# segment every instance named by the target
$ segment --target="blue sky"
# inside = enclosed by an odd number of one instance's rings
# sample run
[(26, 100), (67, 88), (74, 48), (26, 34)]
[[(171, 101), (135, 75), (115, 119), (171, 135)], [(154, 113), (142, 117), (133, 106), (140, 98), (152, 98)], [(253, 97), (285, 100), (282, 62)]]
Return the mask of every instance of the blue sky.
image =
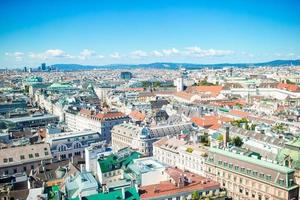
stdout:
[(43, 61), (49, 64), (60, 63), (100, 64), (121, 63), (144, 63), (165, 61), (172, 62), (214, 63), (229, 62), (249, 62), (266, 61), (276, 59), (300, 59), (300, 1), (280, 0), (194, 0), (131, 0), (106, 0), (25, 0), (1, 0), (0, 5), (0, 68), (7, 67), (36, 66)]

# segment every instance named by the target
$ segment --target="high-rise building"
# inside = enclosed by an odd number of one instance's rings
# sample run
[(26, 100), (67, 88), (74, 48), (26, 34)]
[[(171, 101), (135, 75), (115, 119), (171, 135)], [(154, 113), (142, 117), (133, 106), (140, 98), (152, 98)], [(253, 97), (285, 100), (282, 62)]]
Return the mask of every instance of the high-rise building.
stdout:
[(46, 70), (46, 63), (42, 63), (41, 66), (41, 70), (44, 71)]
[(121, 78), (122, 79), (128, 80), (132, 79), (132, 73), (130, 72), (121, 72), (121, 76), (120, 74)]

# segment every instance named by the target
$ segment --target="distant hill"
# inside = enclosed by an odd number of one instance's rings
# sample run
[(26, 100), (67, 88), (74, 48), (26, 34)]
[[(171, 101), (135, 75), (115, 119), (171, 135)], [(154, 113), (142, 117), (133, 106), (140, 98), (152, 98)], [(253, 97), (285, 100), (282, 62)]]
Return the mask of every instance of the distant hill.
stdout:
[(199, 69), (208, 67), (211, 68), (219, 69), (225, 67), (235, 67), (239, 68), (256, 67), (266, 66), (275, 67), (296, 65), (300, 66), (300, 60), (274, 60), (274, 61), (258, 63), (231, 63), (209, 64), (204, 64), (182, 63), (161, 62), (146, 64), (116, 64), (96, 66), (90, 65), (68, 64), (54, 64), (53, 66), (57, 68), (58, 70), (63, 71), (83, 70), (102, 69), (125, 69), (144, 68), (148, 68), (171, 69), (177, 69), (180, 67), (184, 67), (187, 69)]

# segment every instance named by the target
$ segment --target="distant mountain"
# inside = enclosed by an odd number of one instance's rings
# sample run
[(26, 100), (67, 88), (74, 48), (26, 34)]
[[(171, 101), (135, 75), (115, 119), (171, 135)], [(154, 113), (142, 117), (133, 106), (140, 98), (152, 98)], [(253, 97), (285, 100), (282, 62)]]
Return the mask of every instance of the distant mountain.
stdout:
[(274, 61), (258, 63), (231, 63), (209, 64), (204, 64), (182, 63), (177, 63), (161, 62), (146, 64), (116, 64), (96, 66), (90, 65), (68, 64), (54, 64), (53, 66), (57, 68), (58, 70), (63, 71), (85, 70), (100, 69), (127, 69), (144, 68), (148, 68), (171, 69), (178, 69), (179, 67), (183, 67), (187, 69), (199, 69), (208, 67), (211, 68), (219, 69), (225, 67), (233, 67), (242, 68), (253, 67), (268, 66), (272, 67), (289, 66), (293, 65), (294, 66), (300, 66), (300, 60), (274, 60)]

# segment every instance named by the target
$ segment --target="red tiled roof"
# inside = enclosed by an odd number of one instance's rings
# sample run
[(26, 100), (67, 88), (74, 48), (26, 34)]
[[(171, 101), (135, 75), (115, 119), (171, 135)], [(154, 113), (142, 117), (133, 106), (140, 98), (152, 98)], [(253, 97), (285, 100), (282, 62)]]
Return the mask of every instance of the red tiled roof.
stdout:
[(112, 119), (116, 118), (120, 118), (125, 117), (125, 114), (121, 112), (108, 112), (106, 113), (100, 113), (95, 116), (97, 119), (102, 120)]
[(204, 92), (211, 93), (211, 94), (216, 96), (219, 95), (220, 91), (221, 92), (223, 88), (222, 86), (192, 86), (188, 88), (187, 91), (190, 92), (198, 92), (202, 93)]
[(221, 122), (228, 123), (232, 121), (233, 121), (233, 119), (229, 117), (221, 116), (219, 116), (219, 119)]
[(191, 121), (199, 126), (206, 127), (208, 127), (218, 123), (218, 120), (216, 116), (204, 116), (203, 118), (195, 117), (192, 118)]
[(221, 126), (221, 124), (215, 124), (211, 126), (210, 129), (214, 130), (218, 130)]
[(189, 93), (182, 91), (184, 92), (176, 92), (174, 95), (181, 98), (188, 100), (191, 100), (191, 98), (193, 95)]
[(287, 90), (293, 92), (294, 92), (298, 91), (299, 87), (297, 85), (293, 84), (282, 83), (278, 83), (277, 88), (280, 89)]
[[(163, 198), (175, 195), (173, 194), (184, 193), (191, 193), (194, 191), (198, 191), (202, 190), (206, 191), (218, 189), (220, 187), (219, 183), (215, 182), (216, 181), (209, 180), (201, 176), (189, 172), (185, 172), (179, 169), (175, 168), (169, 168), (165, 170), (167, 171), (166, 172), (169, 176), (171, 180), (172, 181), (163, 181), (158, 184), (151, 185), (140, 187), (140, 195), (141, 199), (162, 198)], [(180, 186), (177, 185), (179, 181), (180, 177), (182, 177), (182, 174), (183, 175), (190, 180), (191, 180), (191, 183), (188, 183), (184, 185)]]
[(143, 121), (145, 119), (146, 115), (138, 111), (132, 111), (129, 115), (130, 117), (134, 119), (139, 121)]
[(229, 114), (241, 117), (246, 118), (250, 116), (250, 113), (238, 110), (231, 110), (230, 109)]
[(87, 109), (82, 108), (80, 111), (80, 114), (88, 116), (91, 116), (92, 115), (92, 111)]
[(219, 129), (222, 123), (227, 123), (232, 121), (234, 120), (228, 117), (220, 116), (205, 116), (201, 118), (197, 117), (193, 117), (191, 120), (191, 121), (199, 126), (216, 130)]

